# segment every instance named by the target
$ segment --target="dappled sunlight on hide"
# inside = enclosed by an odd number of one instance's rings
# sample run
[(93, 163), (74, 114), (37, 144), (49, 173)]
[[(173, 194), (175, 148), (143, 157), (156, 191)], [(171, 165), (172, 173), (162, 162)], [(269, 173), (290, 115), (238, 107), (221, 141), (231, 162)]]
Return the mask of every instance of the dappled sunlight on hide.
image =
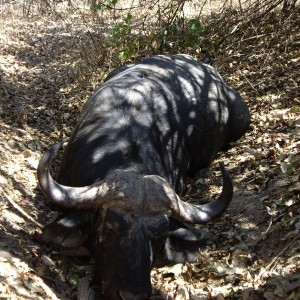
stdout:
[[(220, 132), (215, 132), (216, 137), (226, 130), (226, 122), (228, 118), (227, 104), (222, 93), (223, 81), (214, 75), (214, 69), (210, 67), (200, 68), (194, 65), (194, 60), (187, 56), (182, 55), (180, 59), (174, 58), (175, 64), (170, 64), (171, 58), (160, 56), (144, 60), (142, 63), (131, 67), (109, 79), (95, 94), (86, 105), (87, 112), (90, 106), (101, 114), (101, 120), (95, 119), (85, 119), (85, 127), (81, 131), (91, 132), (86, 142), (92, 144), (101, 143), (105, 144), (105, 149), (96, 149), (92, 163), (97, 164), (106, 160), (111, 160), (118, 155), (117, 164), (129, 167), (125, 157), (133, 157), (135, 152), (135, 164), (142, 159), (139, 154), (142, 153), (153, 159), (148, 164), (149, 168), (146, 172), (156, 173), (157, 164), (153, 166), (153, 161), (163, 160), (168, 168), (168, 174), (175, 172), (174, 176), (163, 175), (174, 182), (178, 172), (174, 158), (188, 164), (184, 157), (185, 149), (180, 146), (184, 143), (189, 144), (188, 136), (194, 149), (198, 147), (193, 141), (198, 136), (202, 134), (202, 139), (199, 143), (199, 149), (204, 144), (210, 144), (201, 132), (205, 126), (212, 130), (218, 124), (223, 124)], [(152, 146), (147, 147), (148, 140), (155, 138), (154, 143), (167, 145), (168, 151), (161, 153), (154, 151)], [(206, 119), (200, 119), (196, 117), (203, 110), (210, 112)], [(111, 101), (98, 101), (95, 108), (96, 99), (111, 99)], [(199, 102), (198, 99), (209, 99), (209, 101)], [(101, 135), (96, 129), (101, 127)], [(93, 113), (93, 117), (97, 119), (97, 114)], [(143, 164), (141, 172), (145, 172)], [(213, 75), (217, 80), (211, 80)], [(183, 186), (181, 181), (177, 186)], [(119, 149), (123, 149), (121, 154)]]
[[(57, 183), (52, 178), (49, 172), (49, 166), (54, 155), (51, 147), (40, 162), (38, 177), (45, 194), (55, 203), (73, 209), (83, 208), (93, 211), (93, 221), (89, 218), (84, 226), (91, 231), (84, 235), (90, 237), (84, 242), (94, 257), (100, 285), (106, 298), (117, 299), (130, 295), (131, 299), (148, 299), (151, 291), (150, 272), (155, 254), (171, 262), (193, 261), (198, 258), (199, 248), (203, 243), (201, 233), (185, 224), (205, 224), (221, 216), (227, 208), (232, 198), (233, 189), (230, 177), (224, 166), (220, 164), (223, 181), (222, 192), (216, 199), (206, 204), (197, 205), (184, 202), (180, 197), (186, 190), (186, 182), (188, 177), (208, 166), (222, 148), (233, 140), (230, 131), (235, 128), (232, 136), (237, 137), (243, 135), (249, 124), (249, 112), (239, 95), (228, 87), (217, 72), (211, 67), (198, 61), (187, 55), (152, 56), (135, 65), (121, 67), (118, 71), (113, 72), (88, 101), (84, 107), (79, 122), (65, 150)], [(244, 121), (236, 117), (240, 110), (246, 117)], [(48, 189), (58, 189), (52, 193)], [(236, 99), (228, 99), (229, 95)], [(117, 213), (111, 213), (116, 209)]]

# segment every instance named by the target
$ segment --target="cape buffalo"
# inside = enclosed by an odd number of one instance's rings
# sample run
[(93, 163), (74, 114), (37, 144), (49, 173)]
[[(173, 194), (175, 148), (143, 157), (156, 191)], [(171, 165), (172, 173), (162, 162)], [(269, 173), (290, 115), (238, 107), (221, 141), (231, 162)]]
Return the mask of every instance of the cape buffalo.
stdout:
[(197, 205), (184, 202), (180, 198), (185, 192), (187, 179), (201, 169), (207, 167), (216, 156), (217, 152), (242, 136), (248, 128), (250, 118), (248, 109), (239, 94), (228, 86), (213, 67), (184, 54), (168, 56), (162, 55), (147, 58), (137, 64), (124, 66), (112, 72), (84, 106), (77, 125), (65, 149), (57, 181), (53, 179), (49, 171), (50, 165), (62, 143), (52, 146), (41, 159), (38, 169), (38, 178), (41, 189), (50, 201), (64, 208), (68, 213), (58, 220), (46, 226), (41, 237), (45, 241), (69, 248), (85, 246), (95, 260), (96, 273), (101, 290), (101, 297), (108, 299), (149, 299), (151, 292), (150, 272), (156, 261), (173, 262), (195, 261), (199, 254), (199, 248), (203, 243), (202, 232), (187, 224), (204, 224), (222, 215), (230, 203), (233, 191), (231, 180), (222, 164), (223, 190), (218, 198), (204, 205)]

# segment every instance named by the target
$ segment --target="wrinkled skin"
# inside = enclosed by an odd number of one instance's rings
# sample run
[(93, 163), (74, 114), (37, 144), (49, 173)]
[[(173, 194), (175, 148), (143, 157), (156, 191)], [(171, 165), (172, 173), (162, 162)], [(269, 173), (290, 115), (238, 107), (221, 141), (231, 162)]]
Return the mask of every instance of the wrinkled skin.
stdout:
[[(108, 299), (118, 299), (120, 295), (125, 299), (129, 298), (140, 299), (148, 299), (151, 295), (150, 271), (155, 261), (156, 256), (160, 255), (165, 261), (165, 263), (176, 262), (192, 261), (196, 258), (191, 259), (187, 259), (185, 250), (182, 244), (179, 248), (183, 253), (174, 251), (171, 247), (172, 241), (170, 241), (169, 222), (167, 218), (160, 218), (156, 220), (132, 220), (133, 222), (127, 229), (126, 226), (119, 227), (120, 231), (116, 230), (111, 232), (112, 229), (104, 229), (105, 243), (102, 248), (100, 245), (100, 252), (96, 247), (96, 252), (102, 254), (96, 262), (98, 264), (108, 271), (105, 275), (105, 280), (101, 285)], [(199, 248), (205, 242), (198, 237), (198, 241), (186, 246), (191, 257), (192, 247), (194, 246), (194, 251), (198, 256)], [(111, 286), (111, 283), (117, 283), (118, 288), (116, 293), (116, 286)], [(111, 228), (117, 229), (118, 225)], [(132, 290), (127, 287), (135, 287)], [(107, 221), (106, 225), (111, 224)]]
[[(71, 137), (65, 150), (58, 178), (60, 184), (74, 187), (87, 186), (104, 179), (109, 173), (116, 169), (130, 170), (142, 175), (158, 175), (167, 180), (177, 194), (182, 195), (186, 188), (186, 179), (209, 165), (219, 151), (238, 139), (248, 130), (250, 118), (248, 108), (238, 94), (224, 83), (221, 77), (212, 67), (197, 61), (186, 55), (150, 57), (135, 65), (124, 66), (112, 72), (83, 108), (78, 124)], [(156, 262), (162, 263), (196, 261), (200, 247), (205, 244), (200, 232), (164, 214), (158, 215), (131, 214), (116, 208), (96, 209), (79, 212), (74, 211), (46, 227), (41, 238), (44, 242), (57, 244), (67, 248), (86, 247), (94, 258), (98, 280), (104, 299), (148, 299), (151, 293), (150, 270)]]
[[(103, 229), (99, 232), (102, 221), (101, 217), (91, 213), (72, 213), (55, 222), (48, 225), (42, 234), (42, 241), (46, 243), (54, 243), (67, 248), (76, 248), (83, 245), (88, 249), (90, 254), (94, 256), (98, 281), (103, 293), (102, 297), (106, 299), (148, 299), (151, 295), (150, 271), (153, 266), (157, 266), (188, 261), (192, 262), (197, 259), (200, 247), (205, 246), (206, 242), (202, 237), (201, 233), (175, 220), (170, 220), (164, 216), (143, 218), (128, 217), (120, 211), (109, 210), (106, 215)], [(104, 277), (102, 270), (106, 270)], [(133, 290), (127, 287), (134, 287)]]
[[(115, 217), (113, 223), (106, 220), (102, 233), (103, 242), (95, 241), (96, 247), (92, 249), (95, 253), (96, 265), (107, 271), (103, 279), (101, 288), (105, 291), (107, 298), (113, 299), (119, 296), (124, 296), (130, 293), (142, 299), (149, 298), (151, 294), (150, 271), (153, 259), (152, 254), (151, 243), (149, 237), (150, 233), (141, 220), (131, 220), (134, 222), (124, 222), (117, 224)], [(117, 290), (111, 283), (119, 282)], [(134, 290), (128, 289), (128, 286), (135, 286)], [(101, 271), (98, 278), (101, 279)]]

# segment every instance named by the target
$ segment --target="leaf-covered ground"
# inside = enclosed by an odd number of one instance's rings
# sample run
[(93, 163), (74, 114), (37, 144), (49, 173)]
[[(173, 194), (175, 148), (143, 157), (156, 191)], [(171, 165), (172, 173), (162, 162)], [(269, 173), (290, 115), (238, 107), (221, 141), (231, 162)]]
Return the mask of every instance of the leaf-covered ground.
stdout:
[[(294, 11), (286, 13), (272, 12), (243, 30), (229, 36), (222, 49), (215, 53), (216, 59), (215, 66), (227, 81), (239, 91), (250, 107), (252, 118), (251, 130), (227, 152), (221, 154), (209, 170), (205, 170), (190, 185), (186, 201), (204, 202), (219, 192), (221, 184), (217, 161), (223, 161), (233, 178), (235, 187), (233, 203), (223, 217), (203, 228), (209, 244), (202, 251), (196, 264), (183, 264), (152, 270), (153, 298), (176, 299), (300, 299), (300, 229), (299, 180), (300, 154), (299, 43), (299, 7)], [(91, 18), (73, 13), (58, 18), (51, 15), (23, 18), (8, 10), (0, 19), (0, 258), (0, 299), (75, 299), (80, 279), (87, 277), (91, 279), (93, 272), (91, 261), (62, 256), (57, 249), (48, 249), (37, 242), (38, 227), (27, 219), (9, 202), (10, 198), (29, 215), (43, 225), (57, 214), (46, 200), (38, 189), (35, 173), (39, 159), (46, 148), (71, 132), (83, 104), (115, 62), (107, 60), (101, 62), (101, 57), (109, 57), (99, 40), (107, 35), (107, 28), (96, 26)], [(89, 61), (89, 51), (98, 51), (98, 62)]]

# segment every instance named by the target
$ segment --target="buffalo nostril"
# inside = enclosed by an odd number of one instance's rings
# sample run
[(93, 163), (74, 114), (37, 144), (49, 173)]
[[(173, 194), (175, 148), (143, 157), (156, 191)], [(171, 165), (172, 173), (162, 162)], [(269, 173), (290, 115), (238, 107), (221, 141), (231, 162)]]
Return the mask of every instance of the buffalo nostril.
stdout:
[(123, 290), (119, 291), (120, 298), (123, 300), (148, 300), (150, 298), (150, 294), (148, 292), (140, 293), (135, 293), (127, 291), (121, 291)]

